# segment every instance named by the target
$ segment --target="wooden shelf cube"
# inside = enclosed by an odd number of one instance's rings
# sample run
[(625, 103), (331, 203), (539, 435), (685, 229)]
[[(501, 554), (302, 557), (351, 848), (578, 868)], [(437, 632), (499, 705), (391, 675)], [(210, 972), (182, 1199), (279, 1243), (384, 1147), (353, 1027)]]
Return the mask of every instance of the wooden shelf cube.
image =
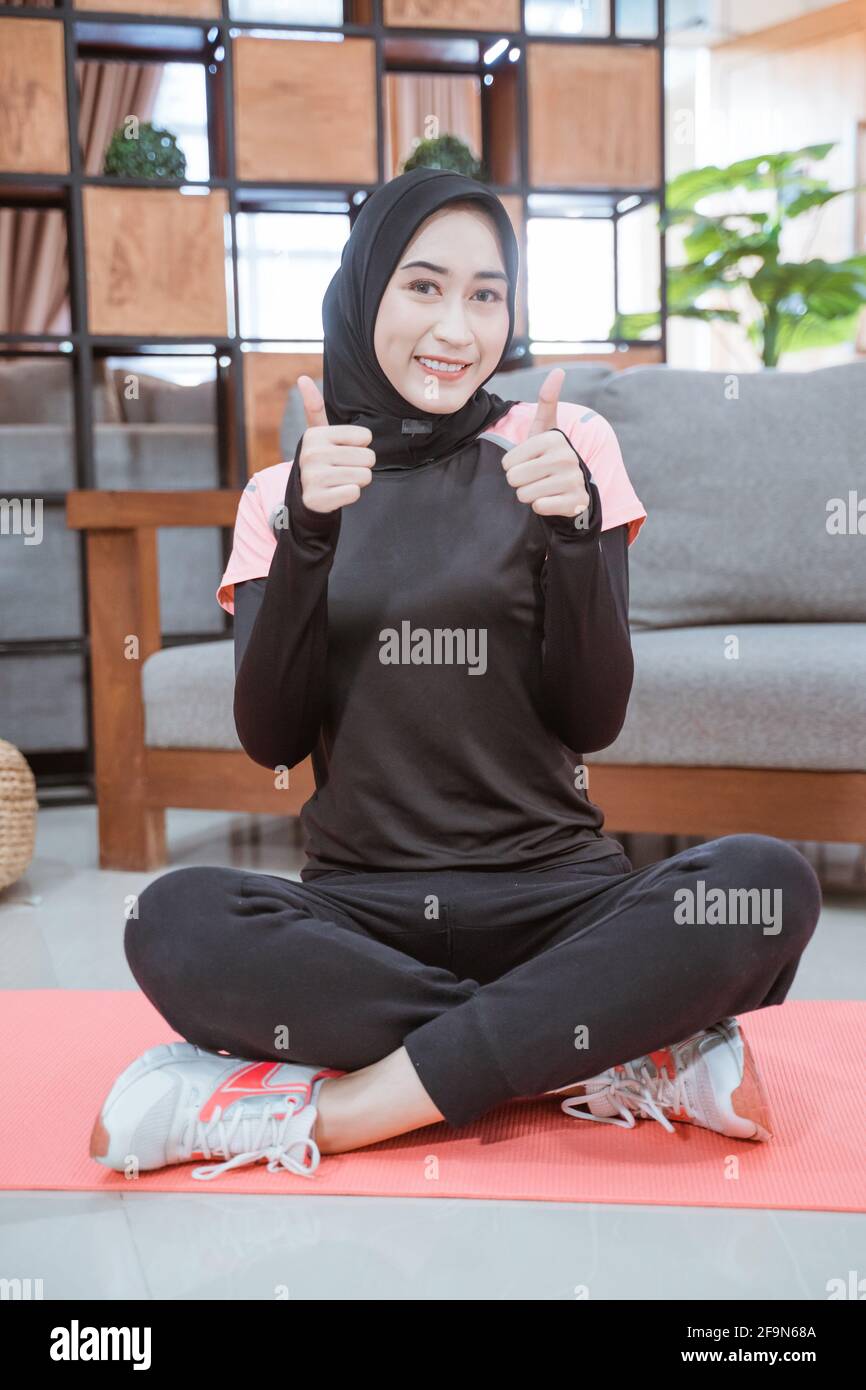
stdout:
[(229, 209), (226, 190), (213, 190), (205, 195), (186, 195), (176, 189), (116, 188), (88, 185), (83, 189), (89, 325), (90, 333), (150, 336), (225, 336), (227, 332), (225, 261), (225, 218)]
[(107, 11), (131, 14), (161, 15), (182, 18), (192, 17), (199, 18), (221, 18), (220, 0), (74, 0), (75, 8), (86, 11)]
[(383, 18), (386, 25), (397, 27), (430, 28), (501, 31), (506, 33), (520, 30), (520, 0), (383, 0)]
[(50, 19), (14, 19), (0, 17), (0, 169), (4, 172), (65, 173), (69, 171), (69, 148), (66, 112), (63, 23)]
[(234, 40), (236, 171), (238, 179), (375, 184), (378, 177), (377, 144), (377, 92), (375, 42), (364, 38), (348, 38), (340, 42), (283, 40), (239, 37)]
[(529, 182), (532, 189), (561, 186), (651, 188), (661, 183), (660, 154), (658, 52), (655, 48), (530, 42), (526, 53), (529, 111)]
[(308, 354), (288, 352), (248, 351), (243, 354), (247, 460), (248, 474), (282, 461), (280, 432), (288, 394), (300, 375), (305, 374), (315, 379), (321, 377), (323, 369), (323, 354)]

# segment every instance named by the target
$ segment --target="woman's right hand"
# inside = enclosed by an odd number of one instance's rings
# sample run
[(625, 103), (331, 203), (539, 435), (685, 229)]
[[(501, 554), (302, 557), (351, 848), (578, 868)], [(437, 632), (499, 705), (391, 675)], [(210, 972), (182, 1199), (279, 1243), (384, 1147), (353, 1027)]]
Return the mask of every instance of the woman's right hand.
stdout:
[(328, 513), (357, 501), (363, 488), (370, 483), (376, 459), (374, 451), (367, 446), (372, 441), (372, 432), (366, 427), (328, 424), (323, 397), (310, 376), (303, 375), (298, 378), (297, 385), (303, 401), (307, 424), (298, 461), (303, 502), (311, 511)]

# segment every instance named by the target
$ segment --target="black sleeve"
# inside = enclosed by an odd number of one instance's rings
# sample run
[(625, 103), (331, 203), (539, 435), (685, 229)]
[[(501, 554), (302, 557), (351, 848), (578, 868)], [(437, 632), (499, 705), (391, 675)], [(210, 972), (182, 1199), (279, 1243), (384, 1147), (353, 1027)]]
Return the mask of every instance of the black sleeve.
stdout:
[(633, 682), (634, 665), (629, 626), (628, 524), (602, 531), (602, 507), (598, 489), (584, 460), (577, 454), (591, 500), (589, 509), (580, 518), (541, 517), (549, 545), (541, 579), (545, 602), (542, 684), (547, 723), (566, 746), (580, 754), (601, 750), (614, 742), (624, 723)]
[(236, 677), (257, 616), (262, 602), (268, 578), (260, 578), (234, 583), (234, 625), (233, 629), (235, 678)]
[(318, 738), (324, 701), (327, 648), (327, 585), (340, 530), (341, 510), (321, 514), (306, 508), (301, 496), (298, 468), (291, 466), (284, 505), (276, 527), (277, 543), (267, 578), (235, 585), (236, 602), (234, 719), (240, 742), (253, 761), (268, 767), (294, 767), (311, 753)]

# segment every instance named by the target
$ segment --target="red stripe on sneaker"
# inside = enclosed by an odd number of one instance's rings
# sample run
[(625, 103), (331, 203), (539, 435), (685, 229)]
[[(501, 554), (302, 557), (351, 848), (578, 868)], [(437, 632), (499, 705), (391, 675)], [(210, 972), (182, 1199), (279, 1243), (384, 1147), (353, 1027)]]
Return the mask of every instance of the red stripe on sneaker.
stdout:
[(212, 1093), (199, 1111), (199, 1119), (206, 1122), (211, 1118), (217, 1106), (221, 1106), (224, 1111), (238, 1099), (254, 1095), (287, 1096), (297, 1097), (301, 1103), (298, 1109), (309, 1103), (314, 1082), (323, 1077), (343, 1075), (341, 1071), (330, 1069), (321, 1069), (307, 1082), (300, 1079), (294, 1082), (275, 1083), (273, 1079), (284, 1063), (271, 1061), (245, 1063), (224, 1080)]
[(649, 1053), (648, 1055), (658, 1070), (665, 1070), (672, 1081), (676, 1077), (676, 1067), (671, 1053), (668, 1048), (663, 1048)]

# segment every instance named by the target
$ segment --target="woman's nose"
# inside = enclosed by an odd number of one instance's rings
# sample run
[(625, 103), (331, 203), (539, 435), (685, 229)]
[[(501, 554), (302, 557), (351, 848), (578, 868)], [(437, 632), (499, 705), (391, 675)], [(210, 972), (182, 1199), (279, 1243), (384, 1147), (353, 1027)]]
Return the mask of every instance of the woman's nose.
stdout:
[(465, 347), (473, 342), (473, 332), (467, 314), (466, 306), (462, 295), (452, 294), (445, 297), (440, 306), (441, 312), (434, 330), (434, 336), (444, 343), (446, 342), (456, 348)]

